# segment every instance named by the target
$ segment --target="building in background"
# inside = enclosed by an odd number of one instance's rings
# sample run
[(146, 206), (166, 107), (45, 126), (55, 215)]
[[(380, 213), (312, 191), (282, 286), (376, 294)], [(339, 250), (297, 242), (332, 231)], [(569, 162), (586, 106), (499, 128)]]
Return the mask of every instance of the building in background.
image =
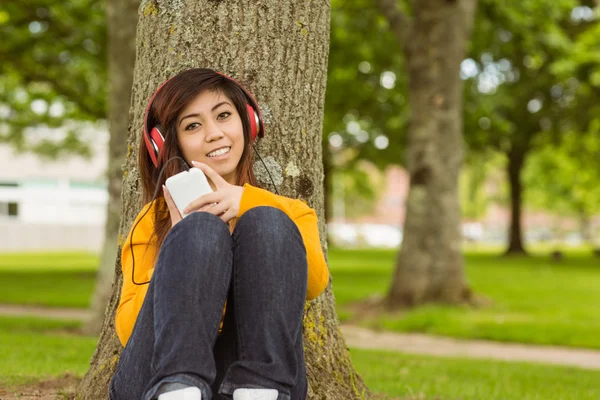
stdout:
[(106, 178), (108, 134), (106, 130), (88, 126), (81, 129), (81, 137), (90, 143), (92, 154), (90, 159), (75, 155), (51, 161), (30, 153), (18, 153), (9, 145), (0, 143), (0, 252), (32, 250), (38, 251), (77, 250), (99, 251), (102, 246), (108, 196), (106, 188)]
[[(328, 225), (329, 241), (335, 245), (351, 247), (360, 246), (397, 248), (402, 240), (410, 178), (406, 170), (399, 165), (390, 165), (382, 172), (385, 176), (385, 184), (380, 189), (380, 194), (373, 211), (353, 218), (334, 216)], [(498, 185), (506, 184), (504, 174), (499, 174), (495, 179), (488, 179), (485, 188), (486, 195), (490, 200), (484, 214), (476, 220), (463, 219), (461, 228), (464, 239), (472, 243), (481, 243), (506, 246), (510, 224), (510, 212), (509, 205), (493, 200), (497, 197)], [(577, 246), (584, 243), (580, 222), (574, 216), (560, 215), (542, 210), (533, 210), (524, 205), (522, 215), (522, 226), (525, 243), (561, 243), (567, 245)], [(591, 231), (596, 233), (596, 241), (600, 240), (600, 215), (596, 215), (591, 218)], [(353, 200), (346, 198), (347, 202)]]

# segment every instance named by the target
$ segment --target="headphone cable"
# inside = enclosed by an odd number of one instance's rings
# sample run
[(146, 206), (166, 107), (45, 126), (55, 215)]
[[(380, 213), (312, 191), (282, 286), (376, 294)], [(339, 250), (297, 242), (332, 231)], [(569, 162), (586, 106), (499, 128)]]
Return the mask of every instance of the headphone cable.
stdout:
[(254, 150), (257, 155), (264, 166), (267, 172), (275, 190), (276, 194), (279, 195), (279, 193), (276, 186), (274, 181), (266, 164), (263, 160), (256, 148), (257, 147), (253, 145)]
[(133, 232), (138, 224), (145, 216), (152, 207), (152, 203), (155, 201), (158, 194), (159, 188), (158, 182), (160, 182), (165, 168), (171, 160), (177, 159), (181, 160), (183, 167), (187, 172), (190, 168), (186, 161), (182, 158), (178, 156), (174, 156), (165, 162), (160, 172), (157, 180), (157, 184), (151, 201), (148, 207), (144, 213), (136, 222), (132, 228), (130, 236), (130, 245), (132, 260), (132, 282), (136, 285), (140, 285), (149, 284), (150, 280), (140, 283), (136, 283), (134, 274), (135, 268), (135, 253), (133, 250), (133, 242), (132, 240), (133, 236)]

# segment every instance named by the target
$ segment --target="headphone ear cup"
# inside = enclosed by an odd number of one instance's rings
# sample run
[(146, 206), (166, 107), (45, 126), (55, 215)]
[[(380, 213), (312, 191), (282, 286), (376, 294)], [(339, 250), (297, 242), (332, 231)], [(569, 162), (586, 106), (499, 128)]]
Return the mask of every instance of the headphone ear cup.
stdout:
[(254, 142), (259, 133), (260, 127), (260, 121), (257, 114), (253, 108), (253, 107), (248, 104), (246, 106), (247, 108), (248, 116), (251, 129), (251, 138), (252, 142)]
[(156, 160), (155, 165), (158, 166), (159, 156), (164, 144), (164, 135), (162, 134), (160, 126), (155, 126), (151, 131), (149, 135), (155, 157), (153, 158)]

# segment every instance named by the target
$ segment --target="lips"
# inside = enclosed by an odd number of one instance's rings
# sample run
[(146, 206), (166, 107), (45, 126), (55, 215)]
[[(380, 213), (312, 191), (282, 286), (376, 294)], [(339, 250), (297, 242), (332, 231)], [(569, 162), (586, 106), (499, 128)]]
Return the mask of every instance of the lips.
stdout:
[(206, 156), (210, 158), (215, 157), (216, 157), (227, 154), (231, 149), (231, 147), (230, 146), (226, 146), (213, 151), (207, 154)]

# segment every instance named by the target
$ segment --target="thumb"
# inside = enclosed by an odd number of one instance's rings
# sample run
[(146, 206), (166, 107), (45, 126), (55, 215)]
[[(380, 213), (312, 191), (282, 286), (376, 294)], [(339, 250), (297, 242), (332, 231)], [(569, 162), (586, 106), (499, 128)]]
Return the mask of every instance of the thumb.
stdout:
[(206, 164), (194, 161), (192, 161), (192, 164), (196, 167), (202, 170), (205, 174), (214, 184), (217, 188), (221, 186), (225, 183), (226, 183), (224, 179), (215, 171), (209, 166)]

